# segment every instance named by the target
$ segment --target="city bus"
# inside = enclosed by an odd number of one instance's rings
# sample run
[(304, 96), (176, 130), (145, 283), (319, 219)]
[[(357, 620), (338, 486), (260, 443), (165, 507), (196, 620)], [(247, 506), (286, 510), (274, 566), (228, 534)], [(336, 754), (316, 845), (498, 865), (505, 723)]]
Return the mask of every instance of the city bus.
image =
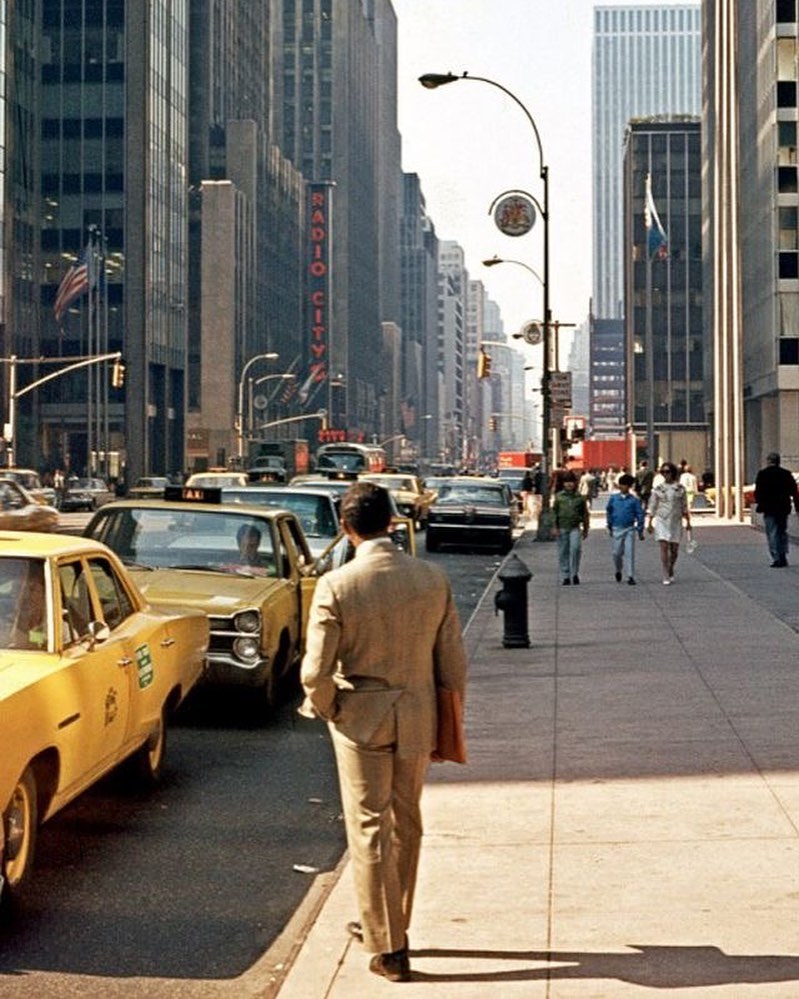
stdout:
[(386, 466), (386, 452), (378, 445), (345, 442), (322, 444), (318, 449), (316, 455), (316, 471), (326, 473), (332, 471), (342, 471), (358, 473), (370, 473), (384, 471)]

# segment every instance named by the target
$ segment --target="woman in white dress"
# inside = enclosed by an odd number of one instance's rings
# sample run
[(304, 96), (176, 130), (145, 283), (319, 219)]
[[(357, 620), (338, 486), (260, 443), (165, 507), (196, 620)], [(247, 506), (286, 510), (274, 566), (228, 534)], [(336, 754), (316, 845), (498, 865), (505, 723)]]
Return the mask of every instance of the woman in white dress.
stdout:
[(664, 480), (653, 488), (648, 509), (649, 522), (647, 529), (648, 533), (653, 533), (660, 544), (661, 560), (663, 568), (663, 585), (671, 585), (674, 577), (674, 566), (677, 559), (682, 532), (682, 523), (684, 519), (686, 528), (690, 529), (690, 516), (685, 488), (678, 482), (678, 469), (673, 462), (662, 462), (660, 470)]

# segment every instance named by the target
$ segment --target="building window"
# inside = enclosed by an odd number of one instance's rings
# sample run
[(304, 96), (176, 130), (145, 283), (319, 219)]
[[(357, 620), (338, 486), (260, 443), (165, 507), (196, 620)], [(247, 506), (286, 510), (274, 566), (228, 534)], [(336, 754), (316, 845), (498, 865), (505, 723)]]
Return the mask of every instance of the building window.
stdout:
[(793, 81), (777, 81), (777, 105), (781, 108), (796, 107), (796, 83)]
[(798, 189), (797, 184), (797, 167), (792, 167), (780, 166), (778, 169), (778, 191), (781, 193), (796, 193)]
[(779, 363), (782, 365), (799, 365), (799, 338), (793, 337), (781, 337), (779, 340)]
[(799, 250), (799, 244), (797, 241), (797, 231), (799, 227), (799, 212), (797, 208), (789, 206), (779, 208), (779, 251)]
[(777, 0), (776, 9), (776, 17), (777, 23), (796, 23), (796, 0)]
[(796, 164), (797, 128), (795, 121), (778, 121), (778, 142), (779, 148), (778, 157), (778, 166)]
[(799, 275), (799, 254), (791, 252), (779, 252), (779, 279), (796, 279)]

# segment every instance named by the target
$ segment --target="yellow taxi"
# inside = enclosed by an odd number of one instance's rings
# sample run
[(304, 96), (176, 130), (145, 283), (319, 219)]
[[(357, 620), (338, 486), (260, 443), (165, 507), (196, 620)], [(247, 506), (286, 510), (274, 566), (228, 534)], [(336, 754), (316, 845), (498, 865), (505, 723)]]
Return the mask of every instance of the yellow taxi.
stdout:
[(119, 560), (104, 545), (82, 538), (32, 533), (0, 532), (0, 865), (0, 896), (11, 902), (25, 890), (33, 862), (37, 827), (123, 760), (130, 759), (131, 773), (146, 784), (158, 781), (165, 758), (167, 720), (201, 676), (208, 639), (208, 622), (203, 615), (191, 610), (168, 612), (148, 606)]
[(400, 514), (414, 521), (414, 527), (421, 528), (426, 525), (430, 506), (435, 502), (436, 496), (435, 492), (426, 488), (421, 479), (414, 475), (403, 473), (369, 473), (358, 476), (362, 480), (372, 482), (388, 490), (392, 495)]
[(204, 683), (253, 688), (252, 708), (257, 712), (270, 708), (297, 678), (307, 618), (318, 571), (297, 515), (291, 511), (223, 501), (222, 490), (187, 487), (168, 487), (163, 500), (124, 500), (105, 505), (90, 519), (84, 534), (109, 546), (125, 564), (146, 598), (158, 606), (190, 606), (204, 611), (210, 619), (210, 639)]

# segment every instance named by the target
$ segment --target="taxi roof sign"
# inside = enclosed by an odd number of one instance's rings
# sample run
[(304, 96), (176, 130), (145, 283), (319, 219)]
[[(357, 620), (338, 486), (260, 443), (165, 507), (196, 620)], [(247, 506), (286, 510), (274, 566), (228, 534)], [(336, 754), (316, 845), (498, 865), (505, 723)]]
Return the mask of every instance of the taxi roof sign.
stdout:
[(222, 489), (218, 487), (176, 486), (167, 486), (164, 490), (163, 498), (168, 501), (190, 503), (222, 504)]

